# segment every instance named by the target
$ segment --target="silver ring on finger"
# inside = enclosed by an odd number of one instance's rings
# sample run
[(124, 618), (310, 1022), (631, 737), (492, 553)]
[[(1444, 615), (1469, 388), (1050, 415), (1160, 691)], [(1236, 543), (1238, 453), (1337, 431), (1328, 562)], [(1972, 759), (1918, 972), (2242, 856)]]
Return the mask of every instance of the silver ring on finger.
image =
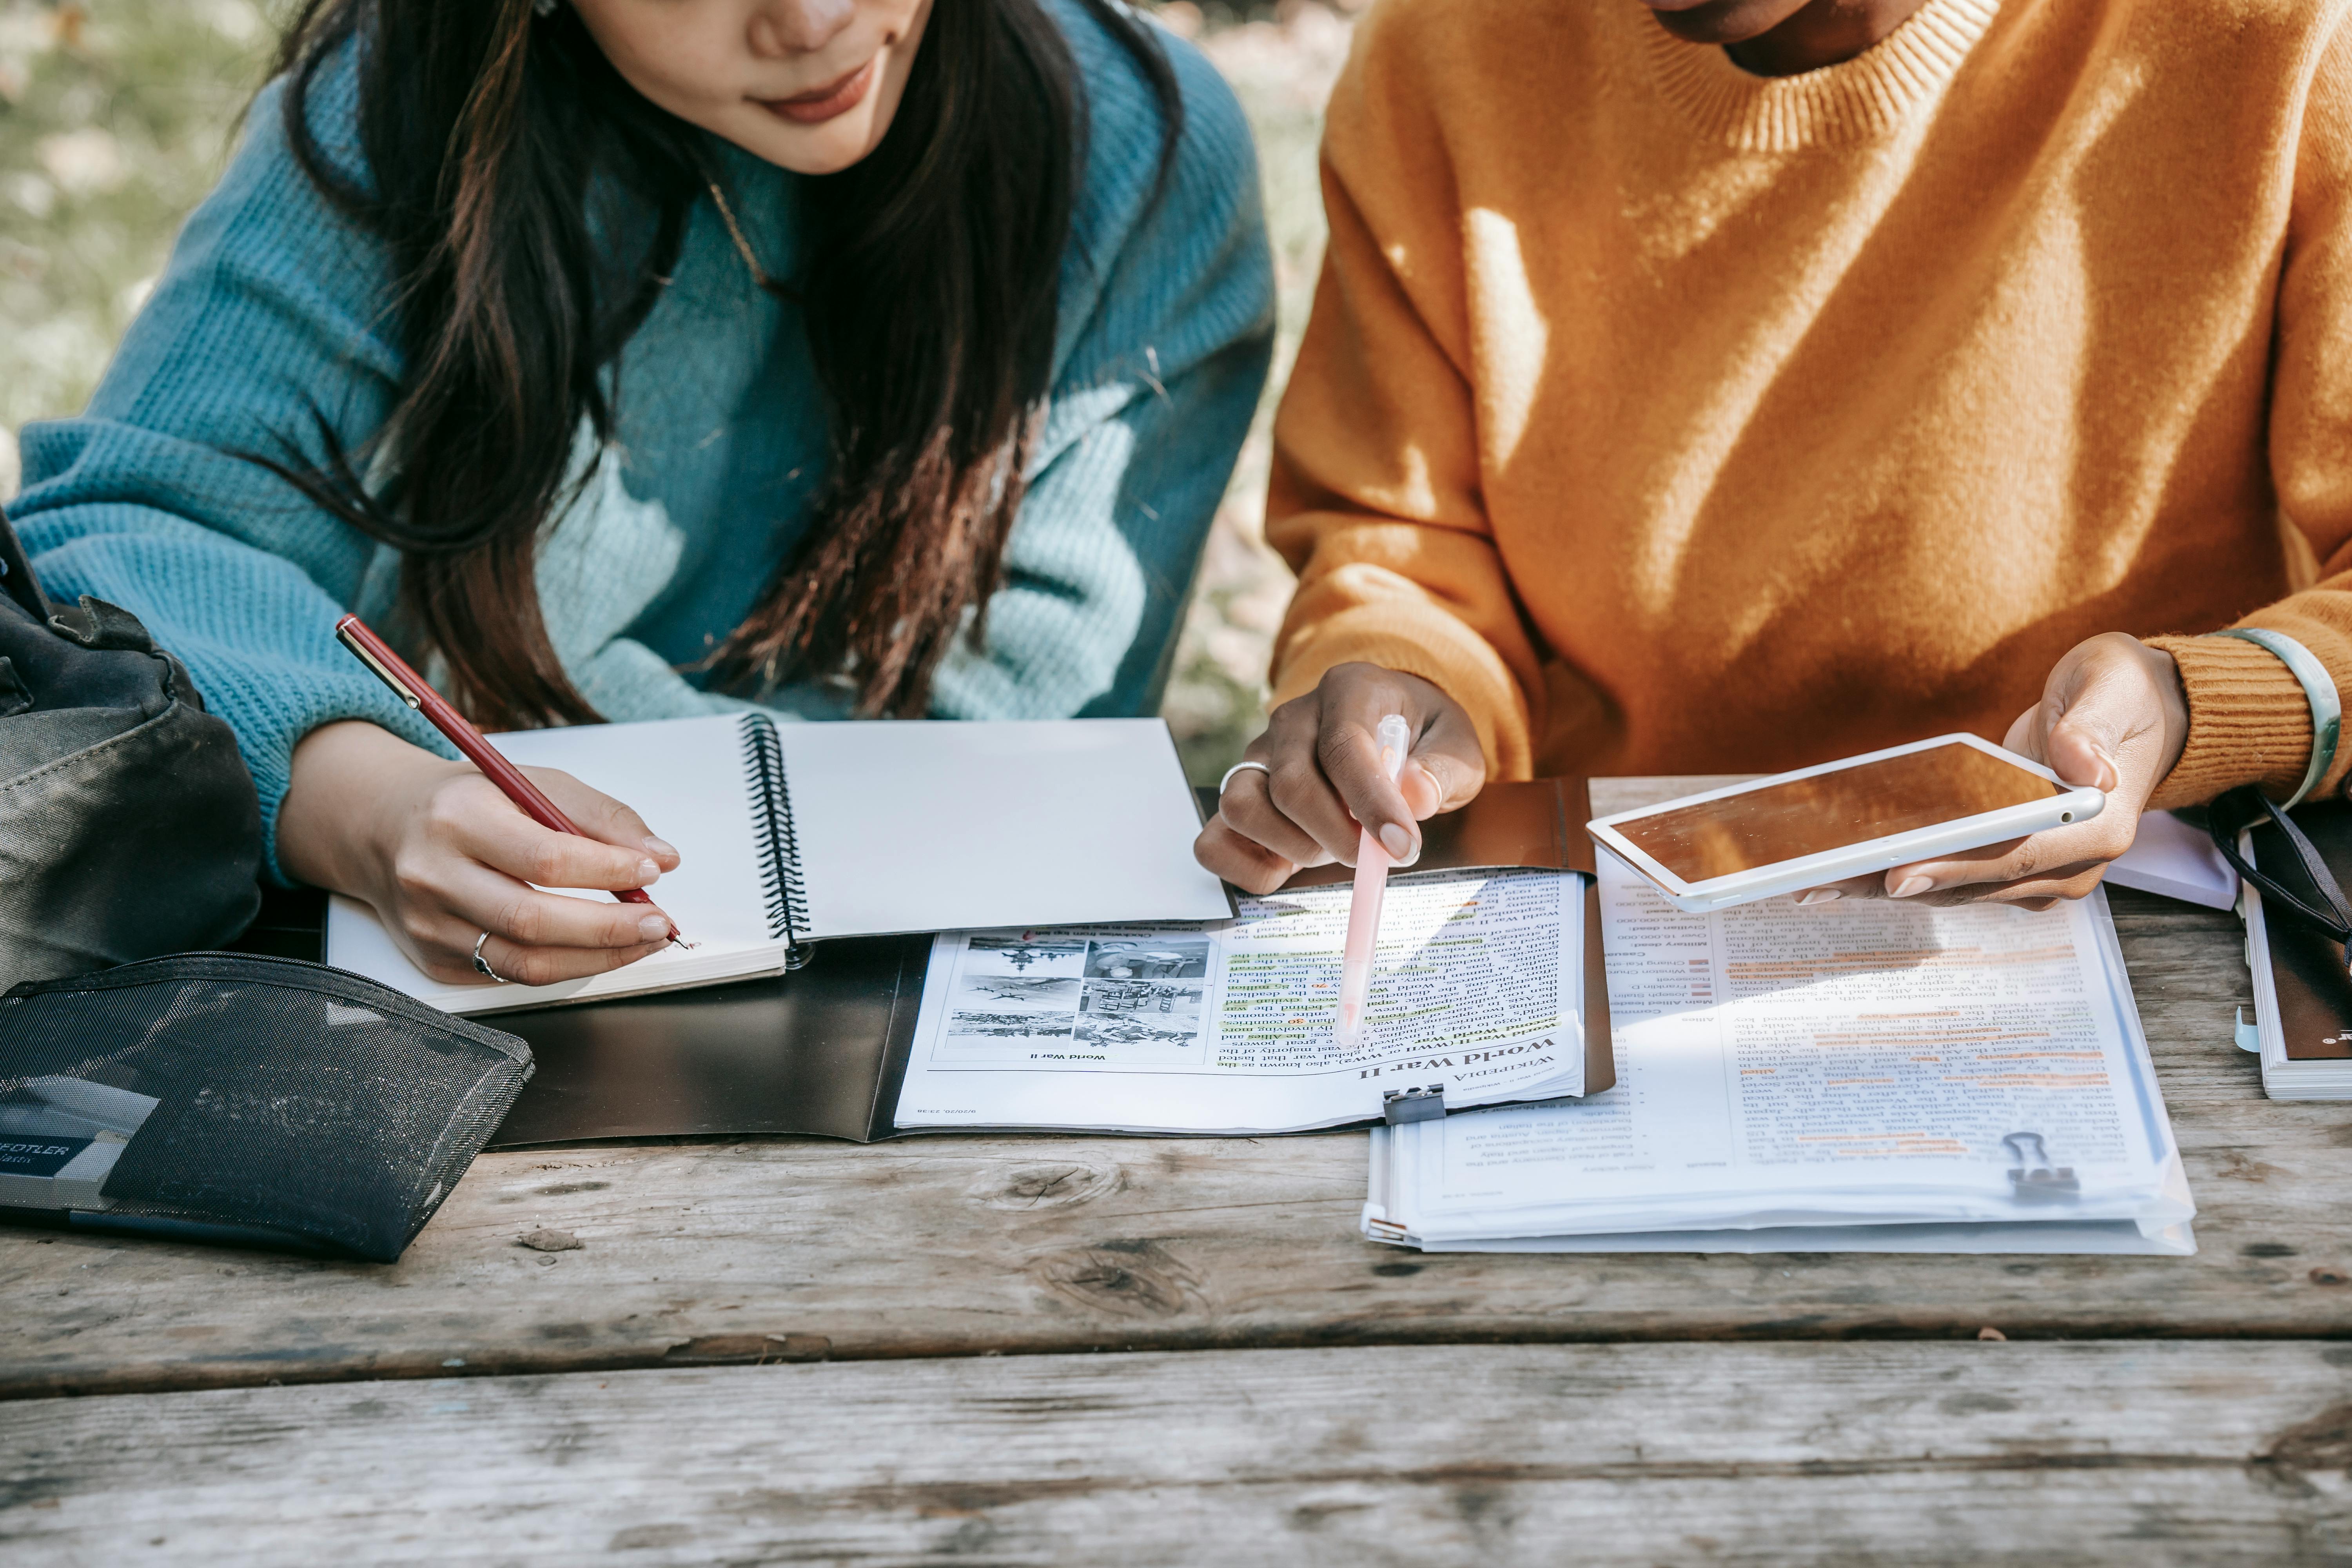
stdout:
[(1245, 771), (1255, 771), (1266, 773), (1270, 779), (1272, 771), (1266, 763), (1255, 761), (1244, 761), (1235, 764), (1225, 772), (1220, 782), (1217, 792), (1220, 798), (1236, 775)]
[(495, 982), (508, 984), (507, 979), (494, 971), (484, 956), (483, 948), (490, 933), (485, 930), (478, 938), (473, 949), (472, 957), (473, 965), (477, 972)]

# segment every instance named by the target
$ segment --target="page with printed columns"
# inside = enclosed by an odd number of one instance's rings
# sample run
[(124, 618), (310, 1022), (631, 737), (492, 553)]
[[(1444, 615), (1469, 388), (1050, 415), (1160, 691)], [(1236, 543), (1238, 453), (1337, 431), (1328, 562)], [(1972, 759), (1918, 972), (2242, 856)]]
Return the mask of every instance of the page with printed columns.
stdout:
[(1354, 1052), (1340, 1049), (1332, 1033), (1350, 890), (1345, 884), (1242, 900), (1233, 921), (946, 933), (936, 941), (897, 1121), (899, 1126), (1013, 1125), (1190, 1131), (1281, 1131), (1380, 1117), (1386, 1089), (1443, 1083), (1450, 1103), (1582, 1089), (1584, 879), (1571, 872), (1509, 871), (1394, 879), (1386, 896), (1365, 1040)]

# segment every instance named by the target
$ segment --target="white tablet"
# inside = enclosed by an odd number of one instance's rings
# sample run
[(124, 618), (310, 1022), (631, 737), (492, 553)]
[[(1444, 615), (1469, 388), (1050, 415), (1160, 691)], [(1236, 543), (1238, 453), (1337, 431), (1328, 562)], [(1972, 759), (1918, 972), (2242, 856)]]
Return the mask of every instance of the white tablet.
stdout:
[(1675, 906), (1696, 913), (1771, 897), (2090, 819), (2104, 808), (2101, 791), (2067, 785), (2048, 769), (1972, 735), (1953, 733), (1595, 819), (1587, 827), (1594, 838), (1656, 883)]

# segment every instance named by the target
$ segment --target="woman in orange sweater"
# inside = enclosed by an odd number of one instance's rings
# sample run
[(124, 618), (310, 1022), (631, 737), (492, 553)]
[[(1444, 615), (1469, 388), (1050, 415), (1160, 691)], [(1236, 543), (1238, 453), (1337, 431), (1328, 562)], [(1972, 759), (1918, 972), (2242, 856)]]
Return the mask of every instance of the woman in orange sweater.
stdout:
[[(1418, 819), (1464, 803), (1490, 777), (1780, 770), (1959, 728), (1995, 738), (2111, 796), (2095, 821), (1813, 894), (2046, 901), (2085, 892), (2132, 838), (2138, 814), (2258, 781), (2277, 797), (2339, 789), (2352, 756), (2322, 723), (2352, 669), (2352, 61), (2346, 0), (1384, 0), (1368, 15), (1329, 110), (1323, 174), (1332, 237), (1315, 309), (1279, 419), (1267, 533), (1301, 575), (1275, 656), (1276, 711), (1198, 846), (1204, 864), (1248, 888), (1270, 889), (1297, 866), (1351, 858), (1358, 818), (1402, 855), (1418, 853)], [(1389, 710), (1410, 719), (1417, 747), (1395, 787), (1375, 773), (1370, 729)]]

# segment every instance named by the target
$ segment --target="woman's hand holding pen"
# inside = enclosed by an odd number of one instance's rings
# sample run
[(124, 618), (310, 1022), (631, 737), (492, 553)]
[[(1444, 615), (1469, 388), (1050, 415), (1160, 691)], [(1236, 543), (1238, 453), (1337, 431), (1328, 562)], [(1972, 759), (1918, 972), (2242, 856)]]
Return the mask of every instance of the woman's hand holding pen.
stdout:
[(278, 858), (289, 876), (368, 901), (401, 949), (431, 977), (447, 983), (487, 983), (473, 966), (476, 941), (488, 931), (481, 956), (501, 978), (539, 985), (602, 973), (649, 955), (667, 944), (675, 928), (664, 911), (646, 905), (577, 899), (539, 890), (553, 887), (614, 891), (646, 887), (680, 861), (630, 807), (556, 770), (524, 770), (587, 837), (556, 832), (534, 823), (470, 763), (447, 762), (369, 723), (347, 721), (316, 729), (298, 745), (278, 827)]
[[(1433, 684), (1412, 675), (1353, 662), (1328, 670), (1315, 691), (1276, 709), (1265, 731), (1244, 754), (1255, 766), (1234, 773), (1221, 798), (1219, 811), (1195, 841), (1196, 857), (1203, 867), (1250, 892), (1270, 892), (1300, 868), (1339, 862), (1353, 865), (1360, 829), (1371, 830), (1402, 867), (1420, 853), (1419, 820), (1468, 803), (1485, 784), (1486, 761), (1469, 715)], [(1402, 714), (1413, 738), (1412, 749), (1394, 784), (1381, 773), (1374, 734), (1383, 715)]]

